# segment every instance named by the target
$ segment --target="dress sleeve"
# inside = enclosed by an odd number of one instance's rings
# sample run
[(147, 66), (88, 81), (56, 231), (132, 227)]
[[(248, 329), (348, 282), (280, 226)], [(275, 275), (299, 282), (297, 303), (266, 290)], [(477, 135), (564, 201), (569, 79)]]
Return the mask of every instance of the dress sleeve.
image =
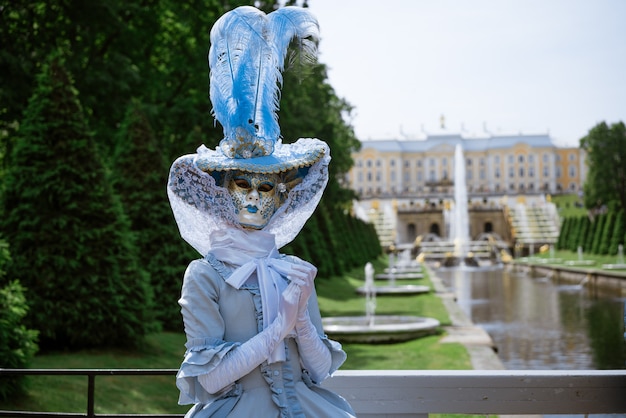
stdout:
[(220, 287), (225, 284), (217, 272), (205, 260), (195, 260), (188, 267), (185, 273), (181, 296), (179, 301), (187, 339), (185, 356), (176, 378), (176, 384), (180, 391), (179, 404), (209, 403), (223, 396), (232, 386), (217, 394), (209, 394), (199, 383), (197, 376), (207, 373), (218, 365), (226, 354), (240, 344), (224, 341), (224, 322), (219, 309), (219, 301)]

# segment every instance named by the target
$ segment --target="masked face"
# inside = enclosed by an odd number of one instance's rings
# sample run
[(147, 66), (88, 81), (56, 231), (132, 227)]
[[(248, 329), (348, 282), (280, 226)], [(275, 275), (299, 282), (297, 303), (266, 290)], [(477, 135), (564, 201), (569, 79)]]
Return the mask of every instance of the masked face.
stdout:
[(280, 205), (280, 197), (276, 188), (279, 182), (278, 176), (273, 174), (259, 174), (243, 172), (238, 171), (232, 174), (227, 186), (236, 208), (240, 224), (245, 228), (258, 229), (262, 229), (269, 221), (272, 216)]

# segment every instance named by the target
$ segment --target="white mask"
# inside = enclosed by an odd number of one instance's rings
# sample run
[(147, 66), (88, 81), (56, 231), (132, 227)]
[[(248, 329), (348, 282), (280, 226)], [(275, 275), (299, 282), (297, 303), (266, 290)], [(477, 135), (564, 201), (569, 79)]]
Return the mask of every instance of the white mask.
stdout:
[(281, 204), (280, 194), (277, 189), (280, 180), (277, 174), (267, 174), (251, 173), (240, 171), (235, 171), (229, 178), (227, 185), (228, 190), (234, 202), (240, 224), (245, 228), (261, 229), (267, 225), (272, 216)]

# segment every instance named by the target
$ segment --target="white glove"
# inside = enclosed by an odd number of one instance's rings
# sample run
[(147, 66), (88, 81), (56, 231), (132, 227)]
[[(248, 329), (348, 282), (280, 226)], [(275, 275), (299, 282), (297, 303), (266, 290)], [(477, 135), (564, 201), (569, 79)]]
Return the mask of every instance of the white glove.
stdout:
[(300, 304), (298, 311), (298, 318), (304, 318), (304, 314), (306, 313), (308, 301), (310, 296), (314, 290), (314, 282), (317, 272), (317, 268), (311, 264), (305, 261), (302, 261), (303, 264), (293, 264), (292, 269), (288, 277), (293, 282), (297, 283), (301, 289)]
[(313, 381), (318, 383), (324, 380), (328, 376), (331, 365), (331, 354), (328, 348), (322, 341), (315, 327), (310, 319), (307, 308), (309, 298), (314, 290), (314, 280), (318, 271), (311, 263), (303, 262), (305, 264), (293, 264), (289, 278), (300, 286), (302, 293), (298, 310), (298, 318), (295, 326), (296, 330), (296, 339), (299, 349), (301, 361), (304, 367), (309, 373)]
[(198, 376), (198, 380), (208, 393), (214, 394), (232, 384), (237, 380), (248, 374), (264, 361), (268, 359), (278, 343), (284, 339), (294, 328), (297, 316), (301, 291), (297, 284), (293, 283), (284, 290), (281, 297), (278, 316), (270, 326), (241, 345), (228, 352), (216, 368), (206, 374)]

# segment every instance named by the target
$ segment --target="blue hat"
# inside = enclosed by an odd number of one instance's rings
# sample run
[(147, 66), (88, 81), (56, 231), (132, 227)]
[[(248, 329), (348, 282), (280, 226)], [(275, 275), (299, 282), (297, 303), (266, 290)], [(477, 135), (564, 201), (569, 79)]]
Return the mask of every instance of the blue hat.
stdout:
[(211, 248), (210, 235), (223, 227), (240, 227), (230, 195), (222, 183), (224, 173), (237, 170), (254, 173), (275, 174), (291, 179), (296, 175), (299, 181), (289, 181), (284, 202), (263, 229), (275, 235), (277, 247), (281, 247), (295, 238), (318, 204), (328, 180), (328, 165), (330, 161), (330, 151), (326, 143), (318, 139), (302, 138), (291, 144), (282, 144), (277, 116), (284, 63), (290, 43), (294, 38), (299, 42), (298, 59), (306, 62), (314, 60), (319, 34), (317, 21), (306, 9), (295, 7), (284, 7), (268, 14), (250, 6), (241, 6), (223, 15), (212, 28), (209, 54), (210, 78), (210, 98), (213, 106), (212, 114), (223, 127), (224, 137), (215, 151), (202, 145), (196, 153), (180, 157), (172, 164), (168, 185), (168, 196), (182, 236), (204, 256)]

